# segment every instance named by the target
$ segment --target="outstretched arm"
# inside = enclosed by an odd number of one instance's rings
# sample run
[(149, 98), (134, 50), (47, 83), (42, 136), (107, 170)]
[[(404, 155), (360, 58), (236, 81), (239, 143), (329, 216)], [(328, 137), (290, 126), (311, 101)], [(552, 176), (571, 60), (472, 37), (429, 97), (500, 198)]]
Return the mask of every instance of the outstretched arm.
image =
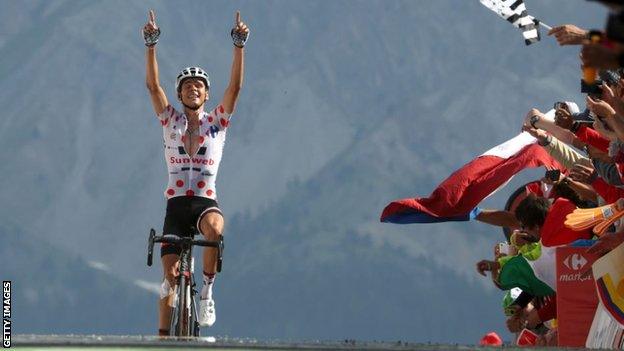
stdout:
[(244, 70), (244, 46), (249, 33), (249, 29), (241, 20), (240, 15), (240, 11), (237, 11), (236, 16), (236, 23), (231, 33), (234, 41), (233, 60), (229, 85), (226, 89), (223, 100), (223, 106), (226, 113), (230, 114), (234, 112), (239, 93), (242, 87)]
[(549, 36), (554, 36), (557, 41), (560, 45), (581, 45), (588, 36), (588, 31), (579, 27), (569, 24), (553, 27), (548, 33)]
[(488, 209), (482, 209), (480, 213), (477, 215), (476, 220), (492, 225), (497, 226), (503, 227), (507, 227), (511, 229), (519, 229), (521, 226), (520, 222), (518, 221), (513, 213), (509, 211), (494, 210)]
[[(561, 141), (569, 145), (571, 145), (580, 149), (584, 146), (582, 144), (578, 138), (570, 131), (562, 128), (556, 125), (554, 121), (551, 121), (546, 118), (545, 114), (534, 108), (527, 113), (524, 123), (524, 126), (529, 127), (536, 129), (540, 129), (544, 130), (548, 132)], [(533, 121), (532, 118), (536, 118)]]
[(159, 82), (158, 66), (156, 58), (156, 42), (148, 39), (149, 37), (158, 36), (159, 30), (155, 22), (155, 15), (153, 10), (150, 10), (148, 23), (143, 28), (144, 37), (146, 40), (146, 85), (149, 92), (153, 107), (157, 115), (161, 114), (169, 104), (166, 95)]

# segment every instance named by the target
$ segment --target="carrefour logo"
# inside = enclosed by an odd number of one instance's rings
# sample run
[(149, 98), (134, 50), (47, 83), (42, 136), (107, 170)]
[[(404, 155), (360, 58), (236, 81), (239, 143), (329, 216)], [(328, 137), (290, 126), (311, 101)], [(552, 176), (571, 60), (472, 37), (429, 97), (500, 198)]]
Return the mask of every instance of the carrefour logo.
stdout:
[(563, 262), (566, 267), (572, 270), (580, 270), (588, 263), (587, 259), (580, 254), (576, 253), (574, 253), (565, 258)]

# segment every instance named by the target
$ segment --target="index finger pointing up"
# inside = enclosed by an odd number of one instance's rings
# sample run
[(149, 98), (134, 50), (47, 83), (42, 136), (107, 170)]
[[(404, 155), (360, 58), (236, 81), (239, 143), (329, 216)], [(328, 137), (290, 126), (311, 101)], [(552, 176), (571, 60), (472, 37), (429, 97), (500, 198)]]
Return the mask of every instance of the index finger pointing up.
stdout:
[(149, 21), (153, 23), (155, 23), (155, 14), (153, 10), (150, 10), (149, 13)]
[(235, 25), (238, 25), (240, 22), (240, 17), (241, 19), (240, 12), (241, 11), (237, 10), (236, 15), (235, 21)]

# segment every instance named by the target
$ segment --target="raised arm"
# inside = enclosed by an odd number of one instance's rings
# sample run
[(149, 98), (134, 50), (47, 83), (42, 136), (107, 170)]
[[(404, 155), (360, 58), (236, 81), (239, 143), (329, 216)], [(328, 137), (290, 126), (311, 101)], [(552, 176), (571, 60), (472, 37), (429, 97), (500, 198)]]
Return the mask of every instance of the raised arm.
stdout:
[(508, 211), (497, 210), (489, 209), (482, 209), (476, 217), (476, 220), (485, 223), (496, 226), (505, 227), (512, 229), (520, 229), (521, 225), (512, 212)]
[(230, 114), (234, 112), (236, 103), (243, 83), (244, 67), (244, 47), (249, 34), (249, 28), (241, 20), (239, 10), (236, 14), (235, 26), (231, 32), (234, 44), (233, 55), (233, 60), (229, 85), (226, 89), (223, 100), (223, 106), (226, 113)]
[(527, 113), (524, 123), (524, 126), (531, 127), (535, 129), (545, 130), (561, 141), (567, 144), (581, 149), (583, 146), (579, 139), (570, 131), (562, 128), (555, 124), (555, 122), (546, 118), (545, 114), (534, 108)]
[(146, 85), (149, 92), (153, 107), (157, 115), (161, 114), (169, 104), (166, 95), (159, 82), (158, 66), (156, 56), (156, 45), (160, 31), (156, 24), (154, 11), (150, 9), (149, 16), (149, 20), (143, 29), (143, 33), (146, 45)]
[(554, 36), (557, 41), (560, 45), (581, 45), (588, 36), (588, 31), (582, 28), (570, 24), (560, 25), (562, 26), (553, 27), (548, 33), (549, 36)]
[(588, 96), (586, 99), (587, 103), (587, 107), (599, 118), (597, 119), (603, 118), (602, 125), (606, 124), (608, 126), (614, 131), (616, 136), (620, 141), (624, 140), (624, 121), (622, 121), (621, 117), (617, 115), (616, 111), (606, 101), (602, 100), (595, 100)]

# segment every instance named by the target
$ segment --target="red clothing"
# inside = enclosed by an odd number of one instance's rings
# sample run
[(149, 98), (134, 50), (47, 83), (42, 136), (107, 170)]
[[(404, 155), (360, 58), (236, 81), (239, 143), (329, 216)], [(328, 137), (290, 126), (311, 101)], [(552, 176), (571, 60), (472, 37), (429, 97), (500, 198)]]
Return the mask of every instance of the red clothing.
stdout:
[(594, 147), (604, 152), (608, 152), (610, 141), (602, 136), (598, 132), (593, 129), (589, 128), (585, 126), (580, 126), (577, 130), (575, 134), (581, 141)]
[(624, 190), (614, 186), (607, 184), (602, 178), (598, 177), (590, 184), (598, 194), (604, 199), (606, 203), (610, 204), (616, 202), (620, 198), (624, 198)]
[(537, 311), (539, 317), (542, 322), (548, 321), (557, 317), (557, 313), (556, 294), (555, 295), (549, 296), (544, 299), (544, 303)]
[(576, 209), (576, 205), (570, 200), (563, 198), (557, 198), (549, 210), (544, 223), (540, 229), (541, 241), (543, 246), (549, 247), (569, 244), (570, 243), (579, 239), (589, 239), (593, 236), (591, 230), (575, 231), (566, 227), (564, 224), (567, 215)]

